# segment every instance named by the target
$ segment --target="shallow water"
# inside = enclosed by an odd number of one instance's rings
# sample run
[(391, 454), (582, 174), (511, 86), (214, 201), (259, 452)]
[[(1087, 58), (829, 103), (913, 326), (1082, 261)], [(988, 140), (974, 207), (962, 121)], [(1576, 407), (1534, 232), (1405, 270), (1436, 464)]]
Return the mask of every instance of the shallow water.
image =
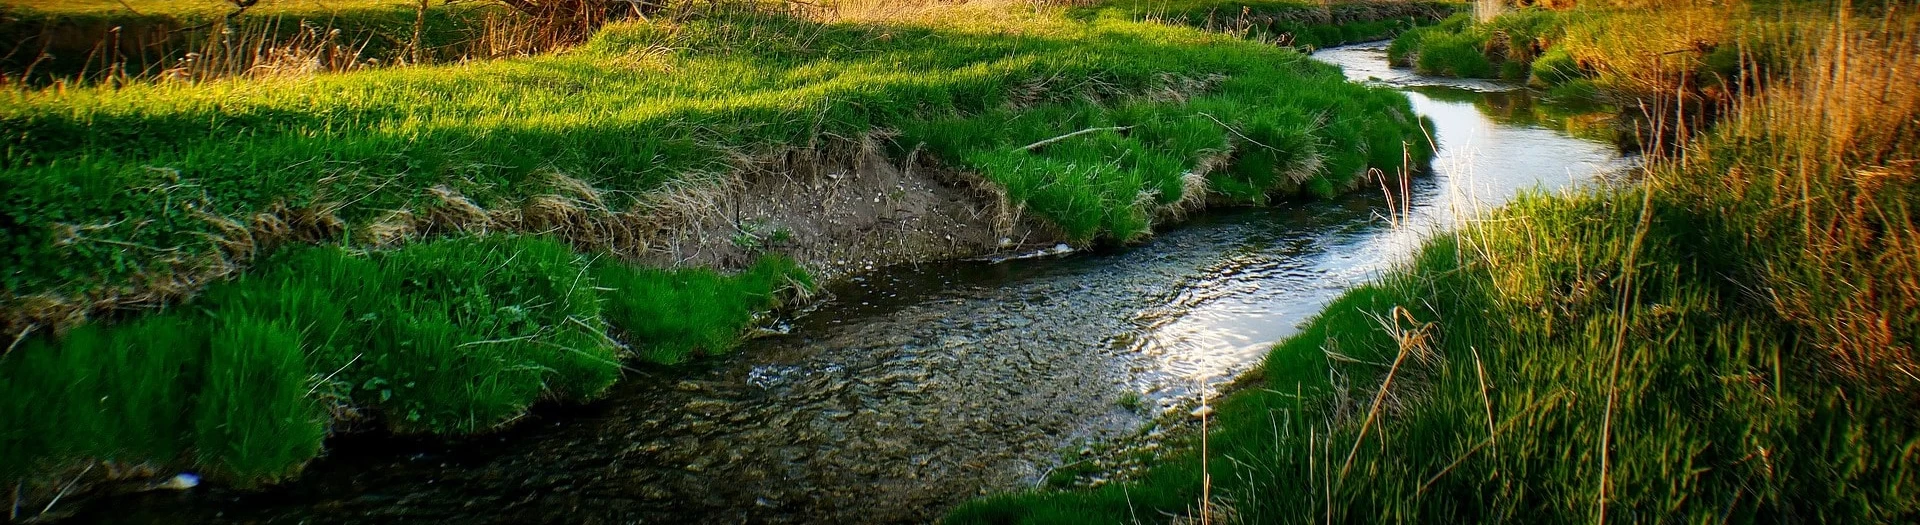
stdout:
[[(1440, 153), (1433, 176), (1414, 179), (1403, 198), (1412, 208), (1394, 215), (1380, 191), (1362, 191), (1340, 200), (1204, 213), (1131, 248), (995, 262), (966, 262), (891, 268), (855, 277), (832, 288), (832, 300), (779, 326), (785, 333), (754, 339), (729, 358), (683, 368), (639, 370), (602, 401), (579, 407), (548, 407), (504, 433), (454, 442), (367, 437), (344, 440), (296, 482), (258, 493), (212, 488), (132, 495), (94, 505), (81, 520), (187, 522), (335, 522), (433, 519), (454, 522), (914, 522), (931, 520), (958, 502), (981, 493), (1034, 485), (1068, 448), (1137, 431), (1162, 407), (1189, 399), (1247, 369), (1344, 288), (1371, 278), (1405, 258), (1428, 233), (1450, 227), (1531, 187), (1549, 191), (1585, 183), (1627, 165), (1610, 144), (1571, 137), (1555, 116), (1543, 116), (1527, 93), (1497, 84), (1436, 80), (1385, 67), (1382, 44), (1324, 50), (1315, 57), (1344, 67), (1350, 78), (1406, 88), (1418, 112), (1433, 119)], [(1118, 401), (1129, 392), (1139, 393), (1147, 409), (1124, 409)]]

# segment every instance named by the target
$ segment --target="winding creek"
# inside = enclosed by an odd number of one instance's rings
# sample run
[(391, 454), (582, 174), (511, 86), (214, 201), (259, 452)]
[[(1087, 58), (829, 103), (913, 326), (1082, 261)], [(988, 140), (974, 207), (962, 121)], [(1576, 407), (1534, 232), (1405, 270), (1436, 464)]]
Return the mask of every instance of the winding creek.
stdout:
[(1035, 485), (1066, 449), (1135, 433), (1153, 421), (1157, 407), (1172, 407), (1243, 372), (1345, 287), (1373, 277), (1415, 248), (1421, 238), (1532, 187), (1555, 190), (1622, 169), (1627, 163), (1610, 144), (1569, 136), (1564, 118), (1541, 118), (1530, 94), (1497, 84), (1430, 79), (1386, 67), (1382, 43), (1323, 50), (1315, 57), (1343, 67), (1350, 78), (1400, 87), (1437, 126), (1435, 174), (1412, 182), (1410, 213), (1393, 226), (1380, 191), (1362, 191), (1340, 200), (1207, 212), (1136, 246), (1069, 255), (889, 268), (832, 287), (832, 300), (783, 324), (781, 333), (750, 340), (732, 357), (683, 368), (640, 370), (602, 401), (579, 407), (547, 407), (507, 432), (449, 443), (378, 437), (346, 438), (295, 482), (255, 493), (212, 487), (124, 495), (94, 504), (76, 521), (233, 522), (323, 522), (431, 519), (450, 522), (925, 522), (973, 495)]

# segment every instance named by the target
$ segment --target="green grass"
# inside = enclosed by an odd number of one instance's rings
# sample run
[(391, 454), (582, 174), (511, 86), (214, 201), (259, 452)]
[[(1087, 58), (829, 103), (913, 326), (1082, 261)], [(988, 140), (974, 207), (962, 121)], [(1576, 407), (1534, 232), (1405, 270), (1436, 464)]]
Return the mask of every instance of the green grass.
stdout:
[[(1214, 519), (1247, 522), (1503, 522), (1582, 523), (1600, 521), (1751, 522), (1906, 522), (1920, 515), (1920, 425), (1911, 408), (1920, 384), (1907, 374), (1920, 347), (1920, 265), (1915, 264), (1912, 214), (1920, 200), (1920, 174), (1910, 160), (1920, 149), (1906, 122), (1920, 111), (1915, 65), (1920, 19), (1908, 16), (1857, 29), (1846, 23), (1793, 35), (1798, 42), (1820, 42), (1710, 134), (1686, 148), (1687, 158), (1656, 161), (1638, 184), (1559, 196), (1527, 195), (1459, 232), (1437, 236), (1404, 266), (1335, 300), (1299, 334), (1276, 346), (1247, 386), (1223, 398), (1207, 439)], [(1129, 483), (1084, 490), (1004, 494), (972, 502), (947, 517), (951, 523), (1109, 523), (1197, 515), (1204, 483), (1196, 443), (1189, 441), (1184, 452)]]
[[(1553, 43), (1561, 41), (1568, 25), (1577, 14), (1546, 10), (1524, 9), (1504, 14), (1486, 23), (1474, 23), (1469, 14), (1457, 14), (1435, 25), (1413, 29), (1399, 35), (1389, 47), (1389, 60), (1397, 64), (1410, 65), (1423, 74), (1471, 78), (1501, 78), (1511, 80), (1532, 80), (1549, 87), (1587, 75), (1564, 49), (1553, 47)], [(1543, 66), (1535, 67), (1534, 61), (1544, 57), (1549, 61)]]
[(738, 340), (740, 328), (749, 325), (779, 298), (774, 294), (796, 284), (805, 287), (813, 286), (803, 271), (785, 259), (769, 258), (738, 275), (724, 276), (706, 272), (649, 269), (613, 264), (596, 266), (594, 272), (600, 287), (608, 289), (602, 298), (606, 318), (626, 340), (639, 341), (634, 351), (645, 361), (664, 364), (678, 363), (699, 355), (719, 355), (731, 349)]
[(807, 286), (805, 274), (784, 259), (768, 259), (735, 276), (699, 270), (640, 269), (608, 258), (586, 259), (564, 244), (536, 237), (487, 236), (453, 238), (360, 255), (335, 246), (289, 249), (262, 262), (260, 271), (212, 287), (192, 302), (121, 324), (83, 326), (61, 337), (35, 337), (0, 360), (0, 423), (0, 479), (20, 479), (94, 459), (208, 470), (240, 483), (276, 479), (297, 471), (336, 424), (384, 427), (400, 433), (467, 433), (485, 431), (515, 419), (540, 400), (586, 400), (600, 395), (616, 380), (629, 350), (609, 337), (617, 333), (641, 361), (677, 363), (696, 353), (716, 355), (731, 349), (758, 314), (776, 306), (784, 290)]

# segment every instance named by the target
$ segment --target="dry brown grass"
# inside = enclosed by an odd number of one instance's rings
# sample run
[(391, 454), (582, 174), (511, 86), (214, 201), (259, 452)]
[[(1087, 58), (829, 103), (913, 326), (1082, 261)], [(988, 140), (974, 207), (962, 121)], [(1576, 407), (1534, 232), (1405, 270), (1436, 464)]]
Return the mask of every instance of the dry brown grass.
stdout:
[(1920, 358), (1914, 349), (1920, 304), (1920, 239), (1912, 217), (1920, 197), (1920, 17), (1907, 13), (1875, 21), (1836, 21), (1836, 28), (1812, 27), (1798, 29), (1797, 40), (1812, 43), (1797, 52), (1795, 72), (1785, 84), (1742, 100), (1737, 116), (1727, 124), (1733, 158), (1711, 146), (1698, 150), (1702, 160), (1732, 165), (1724, 180), (1697, 181), (1736, 201), (1758, 226), (1753, 239), (1781, 254), (1764, 272), (1770, 289), (1764, 291), (1780, 314), (1818, 336), (1816, 343), (1828, 349), (1839, 368), (1852, 375), (1914, 388), (1920, 386)]
[(1671, 83), (1696, 69), (1697, 53), (1704, 47), (1733, 43), (1734, 33), (1753, 19), (1743, 3), (1730, 6), (1670, 6), (1655, 10), (1610, 12), (1605, 16), (1592, 17), (1569, 25), (1563, 44), (1575, 59), (1596, 68), (1599, 79), (1616, 89), (1631, 93), (1657, 93), (1671, 91)]

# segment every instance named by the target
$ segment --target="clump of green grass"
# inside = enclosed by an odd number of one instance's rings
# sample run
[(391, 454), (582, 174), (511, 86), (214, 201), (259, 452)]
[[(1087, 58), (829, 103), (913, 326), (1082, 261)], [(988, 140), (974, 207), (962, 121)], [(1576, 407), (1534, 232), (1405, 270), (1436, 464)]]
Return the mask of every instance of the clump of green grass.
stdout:
[[(1475, 23), (1468, 14), (1457, 14), (1436, 25), (1414, 29), (1401, 34), (1389, 47), (1389, 60), (1397, 64), (1410, 65), (1423, 74), (1473, 78), (1502, 78), (1512, 80), (1527, 80), (1538, 68), (1531, 68), (1535, 60), (1553, 53), (1551, 43), (1560, 41), (1571, 16), (1561, 12), (1535, 9), (1523, 9), (1498, 16), (1487, 23)], [(1554, 67), (1573, 66), (1563, 50), (1555, 58)], [(1577, 66), (1564, 71), (1549, 68), (1548, 74), (1578, 73)]]
[[(209, 470), (246, 481), (260, 478), (273, 479), (296, 470), (301, 459), (317, 455), (326, 427), (317, 402), (308, 395), (311, 381), (299, 331), (284, 323), (249, 317), (250, 311), (227, 312), (206, 342), (205, 376), (193, 404), (172, 408), (193, 414), (192, 444), (197, 463)], [(147, 440), (165, 441), (169, 434), (163, 433), (142, 436)], [(152, 411), (169, 411), (169, 407), (151, 407)], [(139, 395), (138, 390), (118, 395)]]
[[(1912, 264), (1911, 207), (1920, 177), (1909, 160), (1920, 144), (1899, 122), (1920, 112), (1919, 18), (1906, 17), (1858, 30), (1840, 20), (1831, 33), (1808, 31), (1796, 40), (1821, 43), (1770, 89), (1742, 100), (1743, 111), (1688, 148), (1687, 161), (1663, 160), (1647, 170), (1642, 184), (1561, 196), (1524, 195), (1486, 220), (1431, 240), (1415, 258), (1377, 282), (1352, 289), (1266, 358), (1261, 385), (1233, 393), (1221, 403), (1215, 431), (1208, 435), (1214, 509), (1248, 522), (1314, 520), (1382, 522), (1642, 520), (1653, 514), (1674, 521), (1900, 521), (1920, 512), (1914, 498), (1920, 430), (1910, 411), (1920, 384), (1901, 375), (1920, 349), (1920, 319), (1911, 306), (1920, 295), (1920, 269)], [(1129, 484), (1082, 491), (1013, 493), (973, 502), (948, 517), (954, 523), (1112, 523), (1160, 513), (1201, 514), (1202, 462), (1190, 451)]]
[(232, 319), (213, 319), (179, 312), (152, 316), (114, 327), (84, 326), (56, 341), (46, 338), (32, 339), (0, 362), (0, 375), (7, 378), (0, 416), (7, 426), (0, 434), (0, 479), (21, 480), (86, 460), (104, 460), (122, 464), (195, 463), (243, 482), (276, 479), (296, 469), (298, 464), (318, 452), (326, 415), (307, 393), (311, 380), (299, 340), (287, 328), (236, 312)]
[(1532, 80), (1546, 87), (1556, 87), (1590, 77), (1581, 67), (1564, 47), (1554, 47), (1549, 49), (1531, 63), (1529, 75)]
[(1470, 35), (1435, 35), (1422, 40), (1421, 50), (1415, 63), (1418, 70), (1424, 73), (1456, 76), (1470, 78), (1490, 78), (1497, 68), (1480, 52), (1483, 42)]
[(759, 313), (776, 306), (784, 290), (807, 286), (804, 273), (784, 259), (769, 258), (739, 275), (723, 276), (705, 270), (649, 271), (604, 258), (590, 262), (562, 243), (532, 236), (457, 237), (360, 255), (338, 247), (302, 247), (272, 256), (255, 273), (211, 287), (193, 302), (116, 325), (86, 325), (60, 337), (33, 337), (0, 362), (0, 479), (34, 481), (33, 476), (90, 460), (203, 469), (238, 483), (273, 480), (299, 471), (335, 425), (378, 426), (404, 433), (469, 433), (492, 429), (517, 418), (538, 400), (586, 400), (600, 395), (618, 378), (626, 350), (608, 334), (617, 333), (648, 362), (677, 363), (695, 349), (713, 353), (728, 350)]
[(701, 355), (720, 355), (733, 348), (739, 341), (741, 327), (750, 325), (755, 318), (778, 304), (781, 291), (795, 287), (810, 288), (812, 284), (805, 272), (787, 259), (768, 257), (739, 275), (724, 276), (702, 271), (649, 269), (620, 264), (596, 265), (593, 271), (598, 285), (604, 289), (605, 317), (627, 338), (638, 342), (634, 350), (641, 358), (654, 363), (673, 364)]

